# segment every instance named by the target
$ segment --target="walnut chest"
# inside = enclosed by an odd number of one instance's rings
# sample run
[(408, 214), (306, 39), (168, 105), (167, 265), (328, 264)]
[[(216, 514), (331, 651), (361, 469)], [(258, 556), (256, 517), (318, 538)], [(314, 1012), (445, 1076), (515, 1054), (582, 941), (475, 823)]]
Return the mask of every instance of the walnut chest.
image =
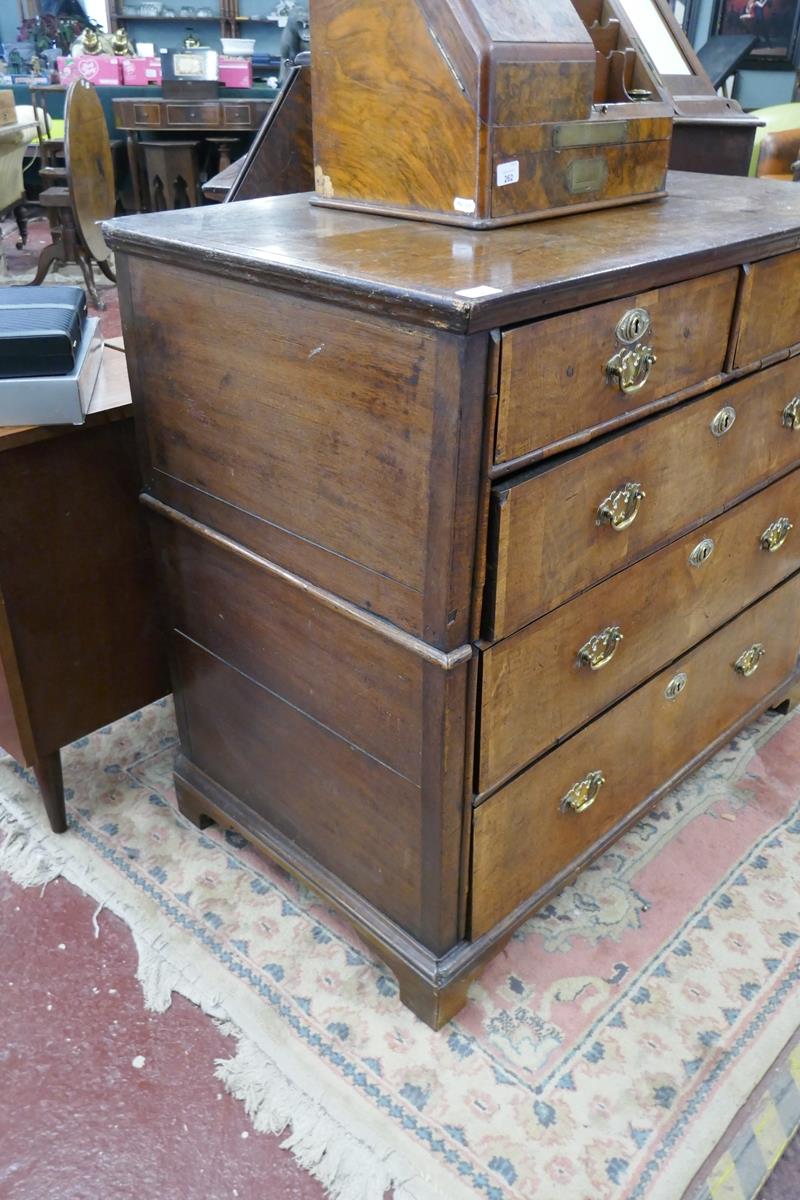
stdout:
[(398, 975), (403, 1002), (437, 1028), (464, 1004), (468, 982), (528, 915), (605, 848), (676, 782), (763, 710), (791, 700), (800, 640), (800, 188), (766, 182), (674, 174), (666, 200), (484, 233), (314, 207), (306, 195), (124, 219), (107, 227), (117, 255), (145, 489), (168, 618), (181, 747), (175, 773), (181, 809), (191, 818), (229, 822), (339, 907)]

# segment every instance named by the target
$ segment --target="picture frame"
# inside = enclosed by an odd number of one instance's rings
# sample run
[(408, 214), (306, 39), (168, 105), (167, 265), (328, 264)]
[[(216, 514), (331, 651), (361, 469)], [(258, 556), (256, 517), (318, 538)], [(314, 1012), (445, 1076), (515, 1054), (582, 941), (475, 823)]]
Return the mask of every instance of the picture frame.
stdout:
[(800, 49), (800, 0), (716, 0), (712, 30), (713, 34), (757, 33), (761, 40), (742, 65), (747, 69), (785, 69), (797, 66)]

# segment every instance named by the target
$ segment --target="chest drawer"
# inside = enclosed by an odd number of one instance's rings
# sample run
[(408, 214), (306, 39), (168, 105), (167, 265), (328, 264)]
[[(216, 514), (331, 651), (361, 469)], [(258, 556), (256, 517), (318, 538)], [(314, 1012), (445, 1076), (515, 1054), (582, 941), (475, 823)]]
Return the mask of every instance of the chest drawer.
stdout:
[(478, 793), (494, 787), (693, 646), (800, 568), (800, 472), (796, 471), (721, 516), (627, 569), (488, 649), (482, 654)]
[(180, 103), (166, 105), (166, 125), (172, 127), (181, 127), (189, 125), (193, 127), (215, 127), (219, 126), (220, 106), (216, 101), (193, 104)]
[(744, 367), (757, 362), (770, 355), (800, 343), (800, 251), (755, 263), (749, 268), (743, 291), (741, 320), (734, 361), (735, 367)]
[(611, 437), (565, 459), (544, 464), (511, 482), (495, 485), (490, 549), (490, 586), (486, 636), (499, 639), (734, 504), (742, 496), (800, 463), (800, 420), (795, 424), (785, 416), (800, 388), (800, 359), (792, 359)]
[(615, 427), (651, 404), (715, 377), (722, 371), (726, 359), (739, 273), (734, 269), (548, 319), (503, 334), (495, 461), (499, 463), (564, 443), (581, 433)]
[(563, 882), (564, 874), (598, 850), (644, 804), (746, 719), (749, 713), (793, 676), (800, 647), (800, 576), (796, 576), (529, 769), (478, 808), (474, 815), (471, 936), (478, 937), (538, 891)]
[(235, 103), (227, 102), (222, 105), (223, 124), (227, 127), (249, 128), (253, 122), (253, 118), (251, 105), (247, 103)]
[(161, 110), (160, 105), (149, 103), (135, 103), (133, 106), (133, 120), (135, 125), (141, 127), (159, 127), (161, 119)]

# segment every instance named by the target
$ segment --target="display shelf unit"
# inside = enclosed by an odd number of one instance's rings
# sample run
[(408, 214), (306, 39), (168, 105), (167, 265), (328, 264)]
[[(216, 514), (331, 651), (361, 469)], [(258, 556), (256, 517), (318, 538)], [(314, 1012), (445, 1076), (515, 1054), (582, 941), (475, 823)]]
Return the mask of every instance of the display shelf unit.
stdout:
[(239, 10), (240, 0), (222, 0), (219, 11), (210, 16), (190, 15), (181, 15), (177, 12), (173, 15), (149, 15), (126, 11), (121, 4), (109, 8), (109, 28), (113, 32), (123, 26), (132, 30), (132, 41), (136, 41), (136, 32), (144, 25), (156, 24), (163, 28), (173, 26), (182, 39), (184, 28), (199, 25), (207, 26), (219, 24), (219, 37), (237, 37), (240, 31), (240, 26), (251, 25), (263, 26), (274, 34), (269, 40), (277, 45), (283, 26), (278, 18), (250, 15)]

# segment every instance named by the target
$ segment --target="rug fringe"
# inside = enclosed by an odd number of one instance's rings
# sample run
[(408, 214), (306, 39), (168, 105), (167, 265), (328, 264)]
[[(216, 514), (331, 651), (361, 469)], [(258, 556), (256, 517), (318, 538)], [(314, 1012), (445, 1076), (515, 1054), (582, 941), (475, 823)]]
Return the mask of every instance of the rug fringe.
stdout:
[(7, 830), (0, 847), (0, 868), (22, 887), (41, 886), (61, 876), (124, 921), (132, 935), (138, 954), (137, 978), (142, 988), (144, 1004), (149, 1011), (164, 1012), (169, 1008), (174, 993), (180, 994), (214, 1019), (223, 1034), (235, 1038), (238, 1050), (232, 1059), (217, 1061), (215, 1074), (228, 1091), (242, 1103), (256, 1131), (277, 1134), (290, 1130), (283, 1143), (304, 1169), (325, 1187), (332, 1200), (382, 1200), (386, 1192), (394, 1188), (394, 1200), (455, 1200), (452, 1189), (448, 1195), (433, 1180), (415, 1171), (395, 1150), (372, 1148), (346, 1129), (325, 1107), (292, 1081), (229, 1015), (224, 996), (211, 992), (202, 974), (194, 973), (186, 962), (179, 966), (168, 957), (174, 949), (161, 934), (148, 941), (145, 922), (139, 910), (106, 886), (96, 872), (60, 849), (59, 840), (22, 806), (5, 795), (0, 804), (0, 830)]
[(394, 1174), (389, 1163), (350, 1134), (318, 1105), (291, 1083), (257, 1045), (227, 1023), (222, 1026), (223, 1033), (238, 1036), (237, 1053), (231, 1060), (217, 1060), (215, 1073), (232, 1095), (241, 1100), (255, 1129), (260, 1132), (281, 1134), (291, 1125), (291, 1131), (281, 1145), (293, 1152), (300, 1165), (329, 1191), (332, 1200), (381, 1200), (394, 1183)]

